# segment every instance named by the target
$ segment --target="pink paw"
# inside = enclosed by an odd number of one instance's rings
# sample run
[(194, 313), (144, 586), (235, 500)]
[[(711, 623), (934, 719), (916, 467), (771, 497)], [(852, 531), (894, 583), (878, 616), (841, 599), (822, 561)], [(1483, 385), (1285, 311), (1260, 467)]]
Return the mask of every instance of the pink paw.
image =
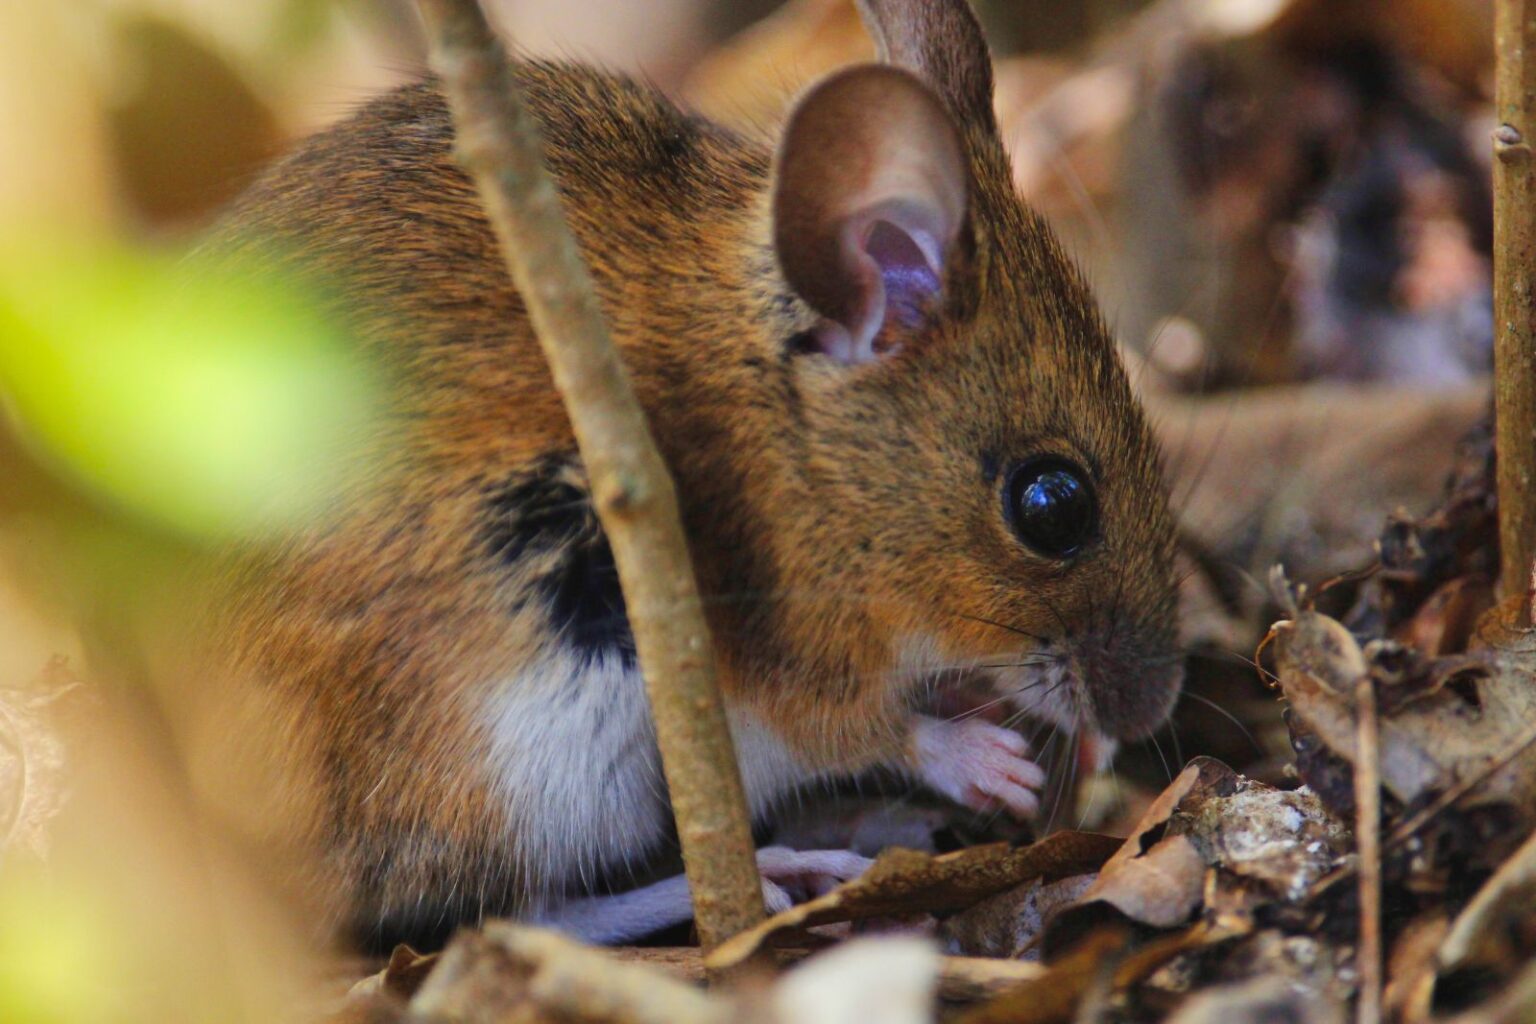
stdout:
[(1003, 808), (1015, 817), (1024, 818), (1035, 814), (1040, 804), (1036, 792), (1046, 780), (1043, 770), (1027, 758), (1028, 744), (1018, 733), (976, 718), (959, 721), (948, 721), (925, 717), (919, 719), (914, 732), (915, 755), (922, 779), (938, 792), (971, 809), (985, 811)]
[(787, 909), (792, 905), (824, 894), (838, 885), (861, 875), (871, 864), (871, 860), (850, 851), (825, 850), (815, 851), (798, 851), (783, 847), (764, 847), (757, 852), (757, 864), (763, 879), (765, 901), (770, 914)]

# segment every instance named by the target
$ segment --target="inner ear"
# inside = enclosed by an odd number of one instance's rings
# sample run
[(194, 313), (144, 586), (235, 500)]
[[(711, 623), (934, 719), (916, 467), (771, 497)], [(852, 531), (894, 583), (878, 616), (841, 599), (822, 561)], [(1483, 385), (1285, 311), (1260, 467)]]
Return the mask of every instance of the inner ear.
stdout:
[(914, 75), (889, 66), (866, 65), (838, 73), (814, 88), (791, 113), (776, 161), (773, 199), (774, 243), (787, 283), (825, 319), (814, 334), (819, 351), (847, 363), (867, 361), (877, 356), (875, 341), (887, 323), (913, 327), (942, 296), (946, 267), (967, 215), (967, 174), (960, 139), (945, 105)]
[(879, 268), (884, 293), (885, 319), (910, 328), (920, 324), (927, 303), (942, 291), (941, 269), (943, 260), (925, 252), (919, 238), (888, 220), (876, 220), (867, 235), (864, 247), (868, 255)]

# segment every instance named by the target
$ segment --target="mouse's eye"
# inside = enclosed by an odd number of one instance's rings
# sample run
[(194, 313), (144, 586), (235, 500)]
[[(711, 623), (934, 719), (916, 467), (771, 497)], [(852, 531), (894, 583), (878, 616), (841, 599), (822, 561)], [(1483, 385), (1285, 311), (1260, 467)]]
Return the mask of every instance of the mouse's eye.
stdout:
[(1097, 532), (1097, 503), (1093, 489), (1085, 471), (1070, 461), (1048, 456), (1023, 463), (1010, 474), (1004, 496), (1006, 515), (1019, 538), (1038, 553), (1054, 559), (1070, 558), (1078, 553)]

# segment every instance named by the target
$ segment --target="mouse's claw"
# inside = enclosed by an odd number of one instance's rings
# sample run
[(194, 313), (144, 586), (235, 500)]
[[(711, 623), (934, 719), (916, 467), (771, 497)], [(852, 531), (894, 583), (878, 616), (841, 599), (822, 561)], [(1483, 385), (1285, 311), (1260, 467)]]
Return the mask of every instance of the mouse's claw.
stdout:
[(1040, 806), (1037, 791), (1045, 781), (1043, 769), (1028, 759), (1029, 745), (1019, 733), (977, 718), (954, 721), (920, 717), (914, 731), (914, 754), (920, 776), (933, 789), (962, 805), (977, 811), (1004, 809), (1017, 818), (1034, 816)]

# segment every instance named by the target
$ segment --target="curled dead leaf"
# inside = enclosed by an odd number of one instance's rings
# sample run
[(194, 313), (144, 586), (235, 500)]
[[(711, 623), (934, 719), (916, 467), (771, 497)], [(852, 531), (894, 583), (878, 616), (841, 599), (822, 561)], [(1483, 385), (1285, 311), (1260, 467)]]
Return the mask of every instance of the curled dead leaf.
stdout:
[[(1087, 915), (1101, 916), (1106, 908), (1131, 921), (1157, 929), (1167, 929), (1186, 923), (1201, 904), (1206, 864), (1193, 842), (1186, 835), (1166, 835), (1141, 854), (1105, 870), (1070, 912), (1078, 928), (1084, 927), (1082, 920)], [(1057, 926), (1051, 933), (1059, 938), (1064, 929)]]
[(379, 996), (408, 1000), (415, 994), (438, 961), (440, 953), (422, 954), (405, 944), (395, 946), (385, 967), (377, 973), (357, 982), (348, 993), (348, 998), (359, 998)]
[(1187, 837), (1168, 834), (1171, 818), (1192, 794), (1226, 790), (1237, 776), (1230, 769), (1215, 760), (1201, 757), (1190, 764), (1150, 805), (1131, 834), (1108, 861), (1079, 901), (1061, 909), (1047, 924), (1044, 939), (1045, 955), (1052, 958), (1101, 926), (1117, 920), (1157, 928), (1167, 928), (1186, 922), (1200, 903), (1206, 864)]
[[(1513, 639), (1481, 656), (1479, 665), (1460, 658), (1425, 661), (1411, 678), (1402, 671), (1403, 650), (1399, 645), (1375, 643), (1362, 650), (1340, 623), (1326, 616), (1310, 611), (1277, 626), (1277, 665), (1281, 688), (1297, 718), (1293, 735), (1315, 737), (1337, 760), (1354, 763), (1357, 733), (1352, 692), (1343, 685), (1370, 674), (1380, 691), (1380, 773), (1385, 790), (1405, 805), (1415, 804), (1461, 780), (1478, 774), (1522, 739), (1536, 713), (1536, 688), (1530, 685), (1529, 657)], [(1536, 756), (1520, 756), (1495, 771), (1471, 803), (1501, 801), (1528, 807), (1536, 795)], [(1304, 755), (1299, 766), (1308, 782), (1313, 764)], [(1339, 790), (1320, 779), (1316, 787), (1324, 796)]]

